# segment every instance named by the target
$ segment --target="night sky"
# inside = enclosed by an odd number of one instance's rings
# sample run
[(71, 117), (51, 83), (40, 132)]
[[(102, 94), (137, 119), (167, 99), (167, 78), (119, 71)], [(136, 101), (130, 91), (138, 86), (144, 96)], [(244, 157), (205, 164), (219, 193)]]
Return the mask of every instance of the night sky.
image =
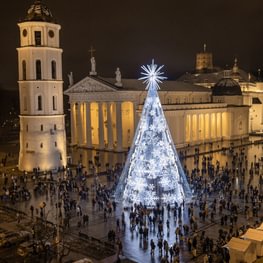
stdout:
[[(75, 83), (88, 75), (90, 70), (90, 55), (89, 51), (91, 44), (96, 50), (95, 55), (97, 66), (97, 71), (100, 76), (115, 77), (116, 67), (120, 67), (123, 78), (138, 78), (140, 74), (140, 65), (150, 63), (153, 57), (157, 63), (165, 65), (164, 70), (169, 79), (174, 79), (186, 71), (192, 71), (195, 66), (195, 54), (203, 49), (203, 44), (207, 43), (207, 50), (212, 52), (214, 57), (214, 65), (223, 67), (227, 64), (232, 65), (235, 57), (237, 57), (239, 66), (249, 72), (254, 72), (263, 67), (263, 0), (248, 1), (242, 0), (195, 0), (189, 1), (167, 0), (161, 1), (115, 0), (111, 1), (93, 0), (76, 0), (72, 1), (58, 0), (45, 0), (44, 2), (50, 9), (57, 22), (62, 25), (61, 36), (61, 46), (64, 50), (63, 57), (63, 71), (65, 84), (64, 89), (68, 84), (67, 73), (73, 71)], [(1, 8), (0, 25), (1, 29), (0, 70), (0, 88), (9, 89), (18, 89), (17, 82), (17, 53), (16, 49), (19, 45), (19, 33), (17, 22), (24, 17), (33, 0), (18, 0), (16, 1), (1, 1)]]

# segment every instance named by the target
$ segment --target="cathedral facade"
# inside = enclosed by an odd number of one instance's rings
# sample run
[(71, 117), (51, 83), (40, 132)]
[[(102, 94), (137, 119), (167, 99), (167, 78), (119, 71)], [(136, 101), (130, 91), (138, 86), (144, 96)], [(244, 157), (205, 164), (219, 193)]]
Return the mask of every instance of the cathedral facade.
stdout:
[[(75, 84), (72, 84), (65, 92), (69, 97), (71, 120), (71, 144), (83, 147), (119, 151), (127, 150), (131, 145), (133, 138), (140, 116), (146, 95), (144, 84), (140, 81), (135, 79), (125, 79), (116, 74), (116, 78), (102, 78), (95, 74), (91, 74)], [(243, 96), (239, 84), (227, 75), (223, 79), (227, 79), (227, 82), (222, 80), (214, 90), (208, 87), (184, 81), (165, 81), (161, 84), (161, 88), (158, 92), (167, 121), (174, 141), (177, 147), (192, 145), (209, 142), (223, 140), (241, 139), (247, 137), (249, 133), (249, 106), (243, 103)], [(218, 92), (219, 86), (224, 82), (226, 86), (221, 89), (225, 92)], [(235, 91), (229, 93), (233, 88)]]

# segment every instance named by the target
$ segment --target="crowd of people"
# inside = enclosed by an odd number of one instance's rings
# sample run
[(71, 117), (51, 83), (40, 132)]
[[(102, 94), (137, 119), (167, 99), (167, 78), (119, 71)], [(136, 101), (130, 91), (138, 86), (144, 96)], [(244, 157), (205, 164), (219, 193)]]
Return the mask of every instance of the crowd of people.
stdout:
[[(158, 257), (161, 262), (180, 262), (186, 254), (190, 258), (203, 257), (203, 263), (215, 262), (219, 259), (229, 262), (229, 252), (222, 247), (233, 237), (239, 237), (250, 227), (257, 227), (263, 220), (263, 216), (261, 204), (263, 196), (262, 160), (255, 155), (253, 161), (249, 163), (245, 148), (241, 146), (229, 153), (228, 162), (222, 163), (218, 160), (214, 160), (212, 154), (201, 155), (197, 148), (192, 159), (194, 168), (190, 169), (186, 163), (183, 167), (194, 196), (191, 202), (187, 203), (166, 205), (158, 204), (154, 208), (148, 209), (141, 204), (133, 204), (129, 207), (124, 207), (119, 215), (116, 211), (118, 205), (112, 197), (114, 189), (122, 170), (122, 164), (107, 170), (106, 176), (107, 180), (102, 181), (103, 176), (94, 173), (90, 180), (86, 169), (80, 163), (75, 169), (71, 168), (60, 169), (55, 180), (51, 172), (46, 180), (41, 180), (34, 174), (29, 178), (28, 174), (24, 173), (20, 176), (10, 175), (3, 173), (3, 183), (1, 201), (14, 203), (24, 201), (30, 202), (30, 198), (43, 198), (56, 208), (56, 215), (66, 231), (76, 228), (87, 229), (94, 214), (100, 215), (105, 225), (111, 220), (116, 220), (116, 226), (108, 228), (107, 238), (109, 242), (115, 242), (119, 256), (123, 254), (123, 246), (122, 241), (127, 233), (138, 236), (139, 247), (145, 250), (149, 250), (149, 257)], [(44, 219), (45, 215), (44, 210), (32, 204), (30, 208), (31, 217), (39, 216)], [(83, 203), (90, 204), (91, 210), (84, 206)], [(187, 157), (181, 155), (183, 165)], [(32, 190), (29, 186), (29, 181), (34, 185)]]

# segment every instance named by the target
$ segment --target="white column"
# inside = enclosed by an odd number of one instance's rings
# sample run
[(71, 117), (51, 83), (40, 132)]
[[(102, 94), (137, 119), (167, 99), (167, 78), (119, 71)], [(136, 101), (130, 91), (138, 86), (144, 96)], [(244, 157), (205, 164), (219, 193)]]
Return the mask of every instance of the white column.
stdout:
[(189, 118), (189, 145), (192, 141), (192, 131), (193, 125), (192, 120), (192, 116), (190, 113)]
[(86, 145), (88, 148), (92, 148), (92, 141), (91, 124), (91, 115), (90, 106), (90, 102), (86, 102)]
[(182, 140), (181, 140), (184, 145), (186, 142), (186, 119), (184, 114), (181, 118), (182, 128), (183, 126), (182, 132), (179, 133), (182, 134)]
[(224, 136), (223, 135), (222, 124), (222, 112), (220, 112), (220, 137)]
[(218, 140), (219, 135), (218, 137), (218, 124), (217, 111), (215, 114), (215, 126), (216, 124), (215, 131), (215, 136)]
[(103, 149), (105, 148), (104, 137), (104, 128), (103, 111), (102, 102), (100, 102), (98, 103), (99, 107), (99, 149)]
[(199, 114), (196, 114), (196, 128), (197, 134), (196, 138), (198, 142), (200, 138), (200, 135), (199, 128), (200, 130), (199, 125)]
[(108, 149), (111, 150), (113, 149), (113, 140), (112, 121), (111, 104), (109, 101), (107, 104), (107, 124), (108, 140)]
[(80, 103), (78, 103), (77, 110), (77, 125), (78, 141), (78, 145), (84, 144), (83, 143), (83, 128), (82, 113), (82, 104)]
[(135, 136), (135, 132), (138, 124), (138, 120), (137, 111), (136, 112), (137, 108), (137, 103), (134, 102), (133, 104), (133, 108), (134, 122), (134, 134)]
[(76, 127), (76, 118), (75, 103), (71, 103), (70, 106), (70, 113), (71, 129), (71, 144), (74, 145), (77, 143), (76, 140), (76, 135), (75, 131)]
[(117, 143), (117, 151), (121, 151), (122, 149), (122, 111), (121, 102), (116, 102), (116, 121)]
[(208, 138), (210, 141), (211, 137), (211, 113), (209, 113), (208, 122)]

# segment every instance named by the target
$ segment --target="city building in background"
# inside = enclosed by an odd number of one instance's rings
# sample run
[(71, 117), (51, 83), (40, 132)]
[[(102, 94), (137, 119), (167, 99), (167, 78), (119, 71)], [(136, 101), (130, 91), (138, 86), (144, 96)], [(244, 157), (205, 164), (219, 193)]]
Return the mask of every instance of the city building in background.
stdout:
[(49, 9), (40, 1), (36, 1), (30, 7), (24, 20), (18, 23), (20, 31), (20, 47), (17, 48), (18, 54), (18, 79), (20, 102), (20, 139), (19, 170), (32, 171), (33, 169), (46, 170), (52, 170), (66, 165), (66, 145), (65, 118), (63, 110), (63, 91), (62, 68), (62, 50), (59, 45), (59, 37), (60, 25), (56, 23)]
[[(229, 75), (229, 71), (225, 70), (223, 75), (208, 87), (197, 82), (181, 80), (177, 81), (164, 81), (161, 89), (159, 93), (160, 100), (170, 129), (173, 140), (178, 147), (222, 140), (242, 139), (249, 136), (249, 106), (245, 97), (241, 91), (241, 85)], [(121, 74), (116, 70), (116, 78), (104, 78), (94, 74), (91, 74), (75, 84), (71, 84), (65, 93), (69, 98), (71, 117), (71, 144), (89, 148), (112, 150), (121, 151), (128, 149), (131, 145), (134, 134), (143, 106), (146, 95), (143, 84), (140, 80), (121, 78)], [(205, 58), (205, 66), (211, 72), (212, 55), (208, 54)], [(201, 59), (199, 53), (197, 61), (199, 72), (201, 69)]]
[[(213, 65), (213, 57), (211, 52), (207, 52), (205, 44), (204, 47), (204, 51), (196, 54), (196, 67), (194, 72), (187, 72), (177, 80), (206, 87), (211, 88), (219, 81), (223, 78), (227, 77), (232, 79), (237, 82), (235, 86), (238, 85), (240, 86), (242, 93), (242, 103), (246, 105), (250, 106), (249, 113), (249, 131), (250, 133), (263, 131), (263, 108), (262, 104), (263, 100), (263, 83), (261, 79), (261, 72), (259, 68), (258, 72), (258, 76), (254, 76), (250, 73), (243, 70), (238, 67), (238, 61), (236, 57), (232, 67), (226, 66), (226, 70), (221, 68)], [(223, 98), (217, 98), (222, 102), (224, 102)]]

